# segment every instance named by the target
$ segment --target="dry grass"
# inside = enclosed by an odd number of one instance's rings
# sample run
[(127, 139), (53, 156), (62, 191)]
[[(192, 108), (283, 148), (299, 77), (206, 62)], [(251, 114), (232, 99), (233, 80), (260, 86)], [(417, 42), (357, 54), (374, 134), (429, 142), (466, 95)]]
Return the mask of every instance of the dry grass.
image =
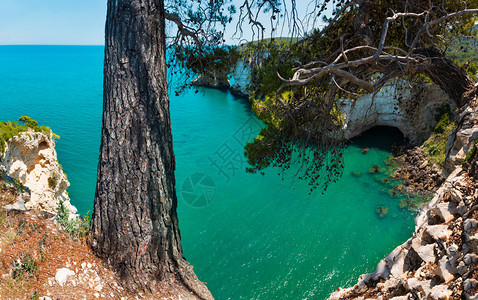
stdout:
[[(3, 187), (0, 191), (0, 299), (37, 299), (42, 296), (48, 296), (54, 299), (137, 299), (178, 299), (177, 295), (181, 294), (187, 297), (182, 290), (178, 289), (175, 281), (162, 282), (156, 294), (131, 294), (121, 287), (114, 272), (108, 269), (102, 261), (92, 253), (87, 246), (84, 238), (75, 240), (66, 232), (58, 228), (50, 215), (40, 212), (31, 210), (24, 213), (11, 213), (7, 215), (1, 206), (12, 203), (15, 199), (15, 193)], [(56, 273), (59, 268), (68, 268), (76, 273), (69, 279), (64, 286), (60, 286), (54, 278)], [(22, 257), (31, 257), (30, 266), (22, 265)], [(16, 269), (17, 274), (12, 270)]]

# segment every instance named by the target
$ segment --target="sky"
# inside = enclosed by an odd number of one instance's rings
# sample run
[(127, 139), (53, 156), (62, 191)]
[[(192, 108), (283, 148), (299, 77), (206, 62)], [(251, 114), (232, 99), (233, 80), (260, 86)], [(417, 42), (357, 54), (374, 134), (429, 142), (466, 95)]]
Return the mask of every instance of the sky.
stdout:
[[(107, 0), (0, 0), (0, 45), (104, 45), (104, 31)], [(234, 26), (230, 26), (226, 31), (226, 44), (237, 44), (238, 42), (229, 38), (234, 32)], [(264, 15), (262, 22), (267, 26), (269, 17)], [(250, 38), (250, 29), (245, 29), (245, 37)], [(298, 10), (307, 8), (299, 5)], [(235, 5), (242, 1), (234, 0)]]
[(28, 44), (53, 45), (104, 45), (104, 30), (106, 14), (106, 0), (0, 0), (0, 45), (24, 45)]

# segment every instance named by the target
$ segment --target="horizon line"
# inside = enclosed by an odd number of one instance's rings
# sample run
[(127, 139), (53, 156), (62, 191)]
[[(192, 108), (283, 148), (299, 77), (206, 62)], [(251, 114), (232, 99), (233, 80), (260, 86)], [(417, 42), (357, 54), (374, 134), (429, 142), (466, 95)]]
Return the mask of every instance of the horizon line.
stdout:
[(103, 44), (0, 44), (0, 46), (106, 46)]

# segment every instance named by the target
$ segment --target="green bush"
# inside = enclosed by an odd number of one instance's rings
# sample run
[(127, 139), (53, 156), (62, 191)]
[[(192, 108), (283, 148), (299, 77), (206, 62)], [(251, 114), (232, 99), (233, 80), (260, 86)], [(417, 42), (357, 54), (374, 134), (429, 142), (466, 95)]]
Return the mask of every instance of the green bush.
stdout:
[(437, 122), (432, 134), (423, 144), (427, 152), (429, 162), (437, 165), (443, 167), (445, 161), (446, 155), (446, 145), (448, 140), (448, 136), (455, 126), (455, 123), (451, 120), (452, 113), (449, 105), (446, 104), (438, 108), (435, 118)]
[(4, 151), (6, 142), (11, 138), (18, 135), (19, 133), (28, 131), (30, 129), (34, 130), (35, 132), (42, 133), (49, 136), (51, 133), (55, 138), (59, 138), (59, 136), (53, 133), (49, 127), (45, 126), (39, 126), (37, 121), (34, 120), (27, 116), (21, 116), (18, 121), (22, 122), (25, 125), (21, 125), (16, 122), (6, 121), (0, 121), (0, 153)]
[(63, 201), (60, 201), (57, 210), (57, 215), (55, 219), (61, 227), (73, 237), (74, 239), (86, 236), (89, 232), (90, 225), (91, 219), (90, 221), (89, 211), (83, 220), (81, 217), (74, 217), (70, 219), (70, 213), (65, 206)]
[(54, 173), (53, 176), (49, 177), (48, 180), (48, 184), (51, 189), (55, 189), (60, 178), (59, 179), (60, 175), (58, 173)]
[(472, 149), (468, 152), (464, 160), (463, 161), (462, 165), (465, 166), (465, 164), (472, 160), (476, 155), (478, 151), (477, 148), (478, 140), (476, 140), (473, 145)]
[(37, 269), (37, 265), (35, 260), (29, 253), (25, 252), (26, 253), (21, 253), (18, 259), (13, 261), (12, 270), (12, 278), (16, 280), (22, 280), (26, 274), (27, 277), (35, 275), (35, 273)]

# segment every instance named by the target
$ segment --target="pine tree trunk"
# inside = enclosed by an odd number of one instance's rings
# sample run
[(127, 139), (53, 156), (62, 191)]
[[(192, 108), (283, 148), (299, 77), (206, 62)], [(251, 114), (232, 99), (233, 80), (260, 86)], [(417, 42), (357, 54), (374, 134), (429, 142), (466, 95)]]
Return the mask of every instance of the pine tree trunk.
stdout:
[(104, 95), (102, 133), (95, 199), (89, 243), (95, 253), (106, 260), (120, 275), (129, 289), (134, 290), (154, 289), (159, 281), (174, 278), (201, 298), (212, 298), (205, 285), (198, 281), (191, 267), (183, 258), (176, 210), (177, 204), (174, 173), (175, 168), (166, 78), (164, 0), (109, 0), (107, 12), (104, 75)]

